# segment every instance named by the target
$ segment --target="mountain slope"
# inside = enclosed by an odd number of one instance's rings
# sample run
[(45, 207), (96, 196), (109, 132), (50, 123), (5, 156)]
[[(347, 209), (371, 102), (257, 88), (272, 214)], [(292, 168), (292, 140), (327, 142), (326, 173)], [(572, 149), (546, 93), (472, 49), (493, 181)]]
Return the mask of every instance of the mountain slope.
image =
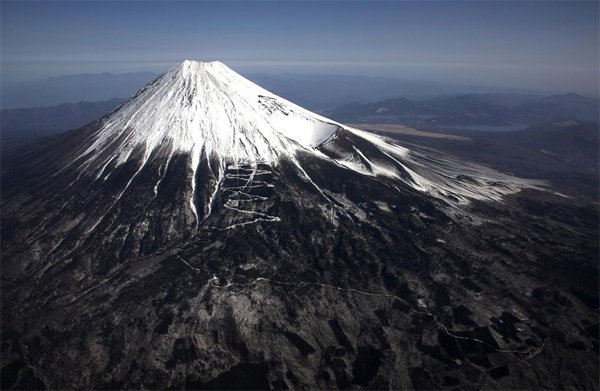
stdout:
[[(33, 171), (25, 177), (19, 171), (16, 178), (6, 177), (7, 184), (15, 181), (15, 189), (25, 188), (48, 206), (55, 217), (38, 222), (37, 202), (7, 205), (6, 210), (21, 210), (14, 225), (28, 227), (33, 220), (43, 234), (53, 236), (43, 243), (52, 245), (43, 250), (51, 252), (71, 251), (87, 239), (97, 242), (104, 238), (107, 246), (118, 244), (115, 235), (123, 240), (117, 256), (130, 252), (146, 254), (175, 239), (191, 235), (209, 218), (224, 181), (234, 175), (241, 182), (255, 178), (261, 165), (268, 165), (275, 172), (282, 161), (291, 163), (301, 180), (311, 184), (312, 190), (331, 201), (312, 180), (298, 159), (305, 155), (323, 165), (339, 165), (349, 170), (394, 182), (399, 186), (427, 193), (453, 204), (466, 204), (471, 199), (499, 199), (502, 195), (535, 185), (482, 167), (471, 166), (440, 155), (436, 158), (392, 144), (376, 136), (340, 125), (303, 109), (268, 92), (241, 77), (220, 63), (183, 62), (148, 86), (108, 116), (64, 137), (48, 143), (46, 149), (32, 151), (26, 160)], [(252, 174), (247, 178), (236, 171), (242, 166)], [(24, 198), (13, 196), (9, 189), (10, 198), (22, 203)], [(71, 242), (69, 232), (77, 238)]]
[[(370, 133), (348, 127), (309, 112), (245, 80), (223, 64), (185, 61), (154, 81), (112, 113), (84, 127), (44, 143), (2, 169), (2, 312), (12, 316), (2, 318), (2, 388), (189, 388), (193, 389), (288, 388), (439, 388), (443, 386), (538, 387), (591, 386), (596, 365), (589, 308), (580, 299), (593, 303), (593, 229), (578, 235), (563, 224), (524, 212), (530, 195), (560, 203), (563, 199), (538, 181), (521, 179), (426, 148), (407, 148)], [(565, 259), (591, 272), (574, 293), (561, 281)], [(553, 372), (546, 367), (557, 365), (557, 357), (567, 357), (578, 365)]]

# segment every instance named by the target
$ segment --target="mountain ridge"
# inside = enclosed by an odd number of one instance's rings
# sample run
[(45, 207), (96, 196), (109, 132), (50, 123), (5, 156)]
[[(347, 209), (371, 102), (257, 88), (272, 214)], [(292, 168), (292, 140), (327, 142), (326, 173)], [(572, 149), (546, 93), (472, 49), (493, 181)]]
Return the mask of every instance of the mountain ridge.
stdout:
[[(472, 93), (491, 93), (502, 91), (508, 93), (535, 94), (541, 96), (549, 95), (555, 93), (550, 91), (533, 91), (496, 87), (474, 86), (428, 81), (415, 81), (390, 78), (346, 75), (307, 74), (289, 73), (278, 74), (256, 73), (243, 73), (244, 77), (289, 100), (315, 111), (334, 108), (357, 99), (364, 103), (397, 97), (401, 94), (413, 99), (428, 98), (445, 94)], [(23, 108), (52, 105), (83, 100), (90, 101), (119, 97), (124, 98), (129, 96), (162, 73), (150, 72), (122, 74), (103, 73), (66, 75), (38, 80), (22, 81), (2, 81), (2, 99), (4, 108)]]
[(523, 97), (517, 98), (500, 94), (461, 94), (421, 100), (413, 100), (405, 98), (392, 99), (364, 104), (356, 102), (327, 111), (326, 114), (342, 122), (384, 123), (405, 123), (414, 125), (434, 127), (454, 127), (479, 125), (503, 127), (516, 123), (532, 124), (562, 120), (599, 121), (598, 99), (588, 98), (576, 94), (568, 93), (530, 99)]
[[(185, 77), (179, 65), (110, 114), (89, 124), (46, 141), (15, 157), (2, 171), (2, 268), (1, 311), (12, 315), (0, 318), (2, 346), (2, 388), (103, 388), (200, 389), (252, 387), (330, 389), (480, 387), (593, 387), (597, 358), (590, 319), (594, 312), (597, 267), (588, 256), (598, 249), (594, 227), (584, 206), (575, 205), (540, 181), (521, 179), (424, 146), (404, 144), (325, 119), (328, 138), (311, 142), (318, 116), (243, 81), (219, 64), (212, 74), (194, 64), (198, 77)], [(583, 225), (539, 216), (546, 207)], [(271, 149), (239, 144), (239, 140), (267, 140)], [(574, 287), (564, 274), (587, 284)], [(565, 356), (578, 365), (561, 366)]]
[[(316, 184), (305, 165), (336, 166), (338, 170), (389, 182), (401, 192), (415, 191), (437, 199), (449, 208), (466, 206), (473, 200), (496, 200), (525, 188), (541, 188), (542, 182), (521, 179), (484, 167), (460, 161), (448, 155), (431, 156), (428, 150), (409, 150), (384, 138), (325, 119), (276, 96), (248, 81), (219, 62), (207, 63), (184, 61), (145, 87), (111, 113), (79, 130), (71, 131), (26, 154), (24, 158), (30, 173), (24, 177), (20, 171), (5, 175), (4, 181), (11, 184), (6, 197), (14, 202), (5, 210), (24, 210), (13, 216), (15, 227), (25, 227), (28, 220), (38, 220), (38, 202), (28, 204), (26, 200), (36, 195), (46, 205), (52, 205), (50, 217), (42, 220), (42, 235), (8, 231), (11, 236), (27, 235), (32, 243), (45, 243), (46, 251), (68, 254), (99, 242), (116, 246), (118, 259), (130, 253), (146, 254), (174, 240), (183, 240), (204, 227), (232, 226), (263, 221), (265, 216), (275, 216), (264, 209), (252, 210), (257, 204), (267, 206), (273, 185), (260, 176), (281, 177), (280, 182), (293, 181), (325, 202), (324, 215), (331, 216), (334, 209), (343, 209), (344, 204), (323, 189), (328, 183)], [(224, 195), (236, 201), (224, 201), (222, 205), (228, 211), (238, 212), (231, 222), (217, 222), (223, 218), (218, 206)], [(17, 196), (22, 188), (29, 189), (27, 195)], [(258, 189), (256, 195), (246, 190), (254, 188)], [(73, 240), (62, 240), (63, 235)]]

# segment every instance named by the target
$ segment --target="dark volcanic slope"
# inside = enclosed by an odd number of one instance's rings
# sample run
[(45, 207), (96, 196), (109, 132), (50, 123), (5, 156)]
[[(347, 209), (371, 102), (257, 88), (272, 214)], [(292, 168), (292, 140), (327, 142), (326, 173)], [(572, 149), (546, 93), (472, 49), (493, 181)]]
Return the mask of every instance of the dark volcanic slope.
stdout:
[[(2, 203), (2, 389), (71, 388), (233, 389), (300, 388), (447, 389), (464, 388), (596, 388), (598, 383), (598, 242), (597, 208), (590, 209), (551, 192), (532, 189), (505, 193), (497, 200), (453, 200), (453, 192), (444, 197), (414, 186), (410, 166), (440, 185), (489, 190), (506, 184), (485, 184), (472, 165), (463, 163), (470, 176), (456, 177), (453, 170), (461, 165), (444, 154), (416, 148), (403, 157), (386, 156), (364, 134), (341, 130), (316, 149), (301, 149), (272, 163), (226, 164), (218, 184), (211, 175), (218, 166), (217, 158), (200, 158), (194, 180), (196, 218), (189, 203), (189, 157), (175, 155), (164, 169), (160, 159), (135, 160), (118, 167), (109, 183), (95, 181), (95, 176), (75, 178), (77, 167), (62, 164), (105, 125), (102, 121), (61, 137), (4, 167)], [(155, 193), (156, 173), (167, 173)], [(100, 225), (86, 226), (98, 216), (105, 216)], [(69, 209), (56, 212), (62, 198)], [(381, 175), (382, 166), (396, 175)]]
[[(116, 260), (110, 253), (89, 259), (57, 260), (47, 265), (26, 268), (17, 278), (3, 281), (3, 323), (3, 380), (6, 387), (30, 387), (44, 383), (54, 388), (86, 387), (123, 388), (227, 388), (300, 386), (326, 388), (370, 386), (378, 388), (440, 388), (447, 386), (498, 388), (593, 388), (597, 380), (596, 265), (592, 255), (598, 252), (592, 228), (587, 235), (574, 234), (570, 226), (549, 220), (544, 209), (555, 197), (537, 203), (518, 195), (503, 204), (487, 205), (476, 214), (452, 217), (440, 212), (435, 204), (409, 192), (391, 192), (384, 181), (353, 177), (335, 166), (314, 168), (313, 178), (321, 186), (333, 182), (327, 189), (353, 202), (354, 207), (332, 210), (335, 220), (327, 220), (322, 213), (323, 199), (282, 165), (276, 172), (264, 173), (261, 180), (274, 184), (276, 192), (256, 189), (255, 194), (268, 197), (259, 210), (282, 219), (279, 223), (261, 222), (228, 230), (218, 229), (239, 219), (239, 215), (224, 207), (194, 237), (145, 257)], [(553, 213), (577, 213), (578, 208), (559, 204)], [(220, 193), (219, 204), (224, 205), (230, 197)]]

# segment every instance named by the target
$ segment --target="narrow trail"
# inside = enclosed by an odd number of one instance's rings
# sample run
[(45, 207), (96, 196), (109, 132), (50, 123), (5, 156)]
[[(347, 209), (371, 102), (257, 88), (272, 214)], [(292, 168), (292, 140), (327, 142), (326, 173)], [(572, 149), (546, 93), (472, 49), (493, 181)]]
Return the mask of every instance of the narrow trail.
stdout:
[(251, 193), (255, 189), (273, 188), (274, 185), (256, 177), (262, 177), (266, 175), (271, 175), (272, 171), (257, 168), (259, 164), (255, 163), (251, 165), (229, 166), (228, 169), (236, 173), (229, 172), (225, 173), (225, 180), (244, 181), (243, 185), (235, 186), (229, 186), (223, 185), (220, 190), (223, 194), (228, 196), (227, 201), (222, 206), (239, 214), (240, 213), (255, 217), (254, 219), (247, 221), (236, 223), (223, 227), (207, 227), (207, 228), (219, 230), (229, 230), (238, 227), (253, 224), (260, 222), (279, 222), (281, 218), (262, 212), (256, 210), (260, 203), (268, 201), (269, 197)]
[[(411, 303), (400, 297), (389, 293), (381, 293), (369, 292), (352, 288), (345, 288), (333, 285), (323, 283), (302, 281), (296, 282), (290, 282), (275, 280), (263, 277), (259, 277), (245, 283), (230, 282), (224, 285), (218, 285), (219, 278), (214, 274), (203, 286), (207, 286), (218, 289), (226, 289), (232, 287), (238, 286), (242, 287), (254, 285), (260, 283), (268, 283), (285, 286), (296, 287), (316, 286), (320, 288), (331, 289), (339, 291), (373, 297), (384, 297), (390, 299), (397, 300), (409, 307), (410, 312), (431, 318), (442, 331), (449, 336), (457, 340), (461, 340), (472, 341), (487, 347), (498, 353), (519, 355), (523, 357), (513, 362), (503, 365), (485, 369), (482, 374), (481, 383), (491, 370), (504, 366), (511, 366), (523, 364), (542, 353), (551, 339), (546, 337), (539, 347), (532, 347), (524, 350), (510, 349), (500, 349), (480, 339), (471, 337), (466, 337), (455, 334), (457, 332), (440, 322), (436, 315), (428, 311), (416, 309)], [(176, 256), (193, 270), (197, 272), (202, 270), (194, 267), (178, 255)]]
[(532, 352), (525, 357), (512, 363), (508, 363), (505, 365), (493, 366), (495, 367), (485, 369), (481, 374), (479, 382), (479, 389), (483, 389), (483, 384), (485, 380), (492, 370), (499, 368), (505, 367), (509, 367), (521, 365), (526, 363), (544, 351), (547, 345), (551, 340), (551, 338), (545, 338), (539, 348), (533, 348)]
[[(260, 282), (267, 282), (280, 285), (299, 287), (311, 285), (336, 290), (343, 292), (354, 293), (367, 296), (380, 297), (384, 297), (398, 300), (409, 307), (410, 311), (416, 314), (427, 316), (432, 318), (438, 327), (439, 327), (448, 335), (456, 339), (474, 341), (492, 349), (497, 352), (502, 353), (528, 354), (533, 352), (537, 349), (528, 349), (524, 351), (511, 349), (499, 349), (479, 339), (470, 337), (465, 337), (454, 334), (453, 330), (441, 323), (435, 314), (427, 311), (420, 311), (407, 301), (395, 295), (387, 293), (376, 293), (364, 291), (352, 288), (344, 288), (328, 284), (313, 282), (303, 282), (293, 283), (274, 280), (262, 277), (260, 277), (248, 283), (231, 283), (221, 286), (213, 284), (213, 287), (224, 289), (233, 286), (248, 286)], [(212, 279), (214, 281), (218, 280), (214, 275)]]

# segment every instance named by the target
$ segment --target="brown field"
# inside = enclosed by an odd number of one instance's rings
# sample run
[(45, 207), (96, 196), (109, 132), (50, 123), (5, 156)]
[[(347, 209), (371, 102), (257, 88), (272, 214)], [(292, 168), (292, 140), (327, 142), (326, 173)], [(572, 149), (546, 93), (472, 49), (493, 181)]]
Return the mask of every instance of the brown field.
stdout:
[(418, 130), (401, 124), (378, 124), (362, 123), (360, 124), (350, 123), (345, 125), (352, 127), (369, 131), (373, 131), (406, 135), (411, 136), (445, 139), (461, 141), (466, 141), (471, 139), (467, 137), (450, 134), (431, 132)]

